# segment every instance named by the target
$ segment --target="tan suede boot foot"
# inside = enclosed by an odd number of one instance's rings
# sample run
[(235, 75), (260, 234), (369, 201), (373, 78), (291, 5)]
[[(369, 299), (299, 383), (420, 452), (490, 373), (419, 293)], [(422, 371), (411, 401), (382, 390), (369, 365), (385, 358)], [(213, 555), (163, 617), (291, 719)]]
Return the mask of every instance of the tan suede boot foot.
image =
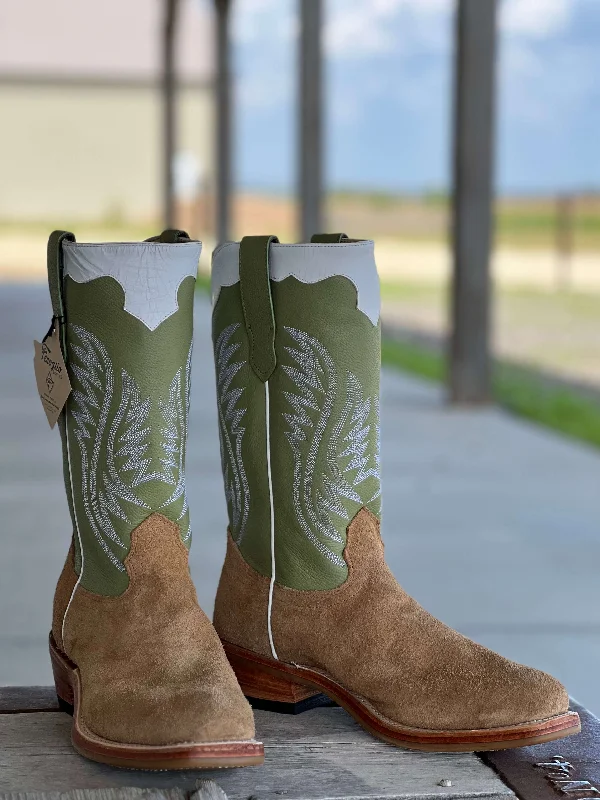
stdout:
[(130, 584), (122, 595), (108, 598), (77, 586), (65, 617), (65, 611), (77, 580), (71, 551), (60, 578), (55, 598), (51, 653), (58, 695), (63, 703), (74, 707), (73, 742), (77, 750), (88, 758), (118, 766), (148, 769), (184, 769), (261, 764), (264, 758), (262, 745), (254, 740), (253, 713), (240, 688), (212, 624), (199, 607), (188, 567), (188, 553), (180, 538), (178, 526), (159, 514), (153, 514), (133, 532), (130, 552), (125, 562)]
[(267, 616), (270, 580), (251, 569), (230, 537), (216, 602), (214, 622), (246, 696), (265, 700), (295, 703), (322, 692), (345, 708), (374, 735), (398, 745), (417, 749), (443, 751), (502, 749), (550, 741), (579, 731), (579, 715), (568, 710), (568, 695), (559, 682), (543, 672), (516, 664), (473, 642), (433, 618), (400, 588), (386, 564), (377, 518), (363, 508), (349, 526), (344, 556), (349, 568), (348, 578), (339, 588), (321, 591), (299, 591), (274, 584), (271, 619), (273, 649), (268, 637)]
[(380, 401), (381, 326), (379, 285), (372, 243), (337, 233), (313, 235), (310, 243), (282, 244), (273, 236), (252, 236), (217, 247), (212, 260), (213, 335), (223, 476), (231, 534), (215, 605), (214, 623), (246, 695), (257, 700), (293, 704), (295, 711), (316, 704), (323, 693), (345, 708), (371, 733), (400, 746), (439, 751), (498, 749), (552, 740), (579, 731), (579, 716), (568, 711), (568, 697), (562, 686), (549, 676), (511, 662), (461, 636), (428, 614), (400, 588), (386, 565), (379, 530), (381, 512)]

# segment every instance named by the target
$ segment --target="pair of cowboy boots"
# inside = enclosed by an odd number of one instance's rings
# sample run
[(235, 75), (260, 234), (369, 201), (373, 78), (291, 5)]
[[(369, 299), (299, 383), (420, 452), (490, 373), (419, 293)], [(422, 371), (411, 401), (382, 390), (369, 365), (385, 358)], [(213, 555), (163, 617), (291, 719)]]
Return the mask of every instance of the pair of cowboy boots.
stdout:
[(380, 369), (379, 289), (372, 242), (347, 240), (343, 235), (314, 237), (312, 244), (280, 245), (275, 237), (249, 237), (216, 249), (212, 268), (213, 326), (219, 433), (229, 522), (227, 553), (217, 594), (213, 626), (198, 605), (188, 566), (191, 531), (184, 476), (190, 384), (194, 287), (201, 245), (179, 231), (167, 231), (143, 243), (78, 244), (70, 233), (55, 232), (49, 240), (48, 267), (53, 311), (72, 390), (59, 421), (63, 448), (65, 483), (75, 533), (55, 594), (50, 650), (59, 700), (74, 711), (72, 742), (81, 755), (113, 765), (150, 769), (240, 766), (262, 763), (264, 746), (256, 740), (252, 709), (246, 698), (284, 710), (302, 710), (328, 697), (346, 709), (372, 734), (402, 747), (437, 751), (498, 749), (548, 741), (579, 731), (579, 722), (561, 685), (547, 674), (510, 662), (442, 625), (402, 591), (386, 565), (380, 531), (379, 379)]

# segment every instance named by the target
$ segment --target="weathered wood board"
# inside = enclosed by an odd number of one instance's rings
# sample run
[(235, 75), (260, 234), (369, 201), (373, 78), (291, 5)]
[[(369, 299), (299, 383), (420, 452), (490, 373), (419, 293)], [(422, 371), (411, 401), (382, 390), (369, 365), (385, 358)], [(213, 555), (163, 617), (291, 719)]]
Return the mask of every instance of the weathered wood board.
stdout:
[(52, 711), (59, 711), (58, 703), (54, 687), (44, 686), (22, 687), (0, 687), (0, 714), (7, 713), (18, 713)]
[(0, 794), (1, 800), (228, 800), (225, 794), (214, 781), (199, 781), (196, 789), (188, 792), (178, 788), (170, 789), (144, 789), (132, 787), (128, 788), (106, 789), (79, 789), (66, 792), (19, 792)]
[[(88, 761), (75, 753), (70, 742), (71, 717), (60, 712), (0, 713), (0, 800), (42, 800), (38, 793), (43, 792), (45, 800), (189, 800), (199, 778), (214, 782), (230, 800), (363, 800), (417, 800), (473, 798), (488, 800), (509, 800), (516, 796), (475, 754), (430, 754), (402, 750), (378, 741), (366, 733), (340, 708), (320, 708), (295, 717), (256, 711), (257, 735), (265, 742), (266, 760), (262, 767), (203, 772), (156, 773), (115, 769)], [(111, 794), (104, 792), (83, 795), (75, 790), (98, 790), (119, 788), (155, 789), (161, 794)], [(450, 779), (452, 787), (438, 785), (441, 779)], [(183, 796), (164, 792), (176, 788), (183, 792)], [(68, 797), (51, 794), (69, 792)], [(201, 794), (191, 800), (205, 800)]]
[(581, 734), (563, 740), (537, 746), (481, 754), (482, 761), (493, 767), (507, 784), (513, 787), (519, 796), (525, 800), (556, 800), (560, 797), (571, 797), (581, 800), (585, 798), (600, 798), (600, 720), (580, 705), (572, 701), (570, 706), (579, 713), (582, 724)]

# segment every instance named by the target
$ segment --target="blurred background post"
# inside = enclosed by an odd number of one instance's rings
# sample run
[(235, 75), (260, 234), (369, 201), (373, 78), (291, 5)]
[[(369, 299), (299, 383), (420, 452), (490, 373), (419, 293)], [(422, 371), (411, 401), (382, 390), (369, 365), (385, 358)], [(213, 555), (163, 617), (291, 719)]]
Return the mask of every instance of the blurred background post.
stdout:
[(459, 0), (456, 16), (454, 87), (454, 149), (452, 215), (453, 268), (451, 284), (451, 321), (449, 357), (449, 387), (451, 401), (457, 403), (486, 403), (491, 399), (490, 308), (490, 264), (492, 233), (493, 155), (493, 134), (495, 94), (496, 28), (496, 0), (480, 3), (473, 0)]
[(216, 126), (215, 131), (216, 181), (216, 240), (219, 244), (230, 239), (231, 219), (232, 171), (232, 105), (230, 35), (230, 16), (231, 0), (215, 0), (216, 18), (216, 60), (217, 70), (215, 86)]

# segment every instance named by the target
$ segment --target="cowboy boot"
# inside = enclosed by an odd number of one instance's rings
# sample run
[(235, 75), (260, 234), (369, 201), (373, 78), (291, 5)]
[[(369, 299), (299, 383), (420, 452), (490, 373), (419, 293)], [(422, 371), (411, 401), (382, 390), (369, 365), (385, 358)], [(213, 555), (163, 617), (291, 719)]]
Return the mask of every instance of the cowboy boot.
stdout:
[(110, 765), (146, 769), (180, 769), (262, 764), (263, 746), (254, 740), (253, 712), (241, 691), (214, 628), (199, 607), (187, 563), (191, 536), (185, 485), (185, 456), (190, 379), (194, 287), (201, 244), (174, 230), (146, 242), (118, 244), (76, 244), (73, 234), (57, 231), (49, 238), (48, 271), (54, 318), (72, 389), (59, 421), (63, 447), (65, 482), (74, 531), (72, 544), (56, 589), (50, 647), (57, 693), (62, 706), (74, 714), (72, 742), (81, 755)]
[(214, 623), (245, 694), (261, 703), (277, 701), (281, 710), (295, 711), (316, 703), (321, 693), (343, 707), (373, 735), (399, 746), (432, 751), (486, 750), (521, 746), (560, 738), (580, 730), (578, 715), (569, 711), (566, 690), (549, 675), (512, 662), (467, 639), (431, 616), (403, 591), (386, 565), (380, 531), (379, 384), (380, 372), (379, 288), (372, 241), (351, 241), (340, 235), (319, 237), (310, 244), (282, 245), (273, 237), (251, 237), (219, 247), (213, 255), (213, 332), (223, 473), (229, 517), (227, 553), (216, 598)]

